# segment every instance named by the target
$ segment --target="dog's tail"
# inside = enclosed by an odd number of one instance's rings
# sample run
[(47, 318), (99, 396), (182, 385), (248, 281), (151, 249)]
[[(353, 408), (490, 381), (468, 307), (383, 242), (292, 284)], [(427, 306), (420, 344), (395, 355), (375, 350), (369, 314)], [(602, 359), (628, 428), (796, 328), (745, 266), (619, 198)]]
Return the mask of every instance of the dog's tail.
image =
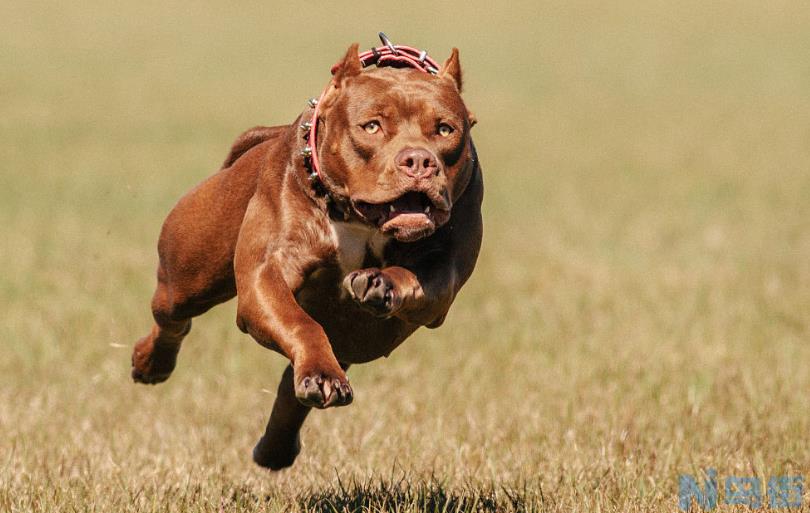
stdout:
[(280, 135), (283, 131), (283, 127), (274, 127), (256, 126), (240, 134), (232, 146), (228, 155), (222, 165), (220, 169), (224, 169), (229, 167), (248, 151), (255, 146)]

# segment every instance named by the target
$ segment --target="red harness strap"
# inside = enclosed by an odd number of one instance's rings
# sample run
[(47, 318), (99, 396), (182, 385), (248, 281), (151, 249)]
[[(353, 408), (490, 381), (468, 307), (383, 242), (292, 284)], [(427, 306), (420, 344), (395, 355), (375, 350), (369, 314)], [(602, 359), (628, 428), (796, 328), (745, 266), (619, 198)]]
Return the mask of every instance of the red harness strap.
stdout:
[[(437, 63), (427, 55), (426, 51), (402, 45), (393, 45), (384, 33), (380, 32), (379, 36), (384, 46), (374, 48), (359, 55), (360, 62), (364, 68), (373, 64), (379, 67), (412, 68), (431, 74), (437, 74), (439, 69)], [(303, 154), (311, 172), (310, 177), (312, 181), (316, 179), (323, 183), (320, 170), (317, 148), (317, 132), (320, 104), (328, 88), (326, 88), (317, 100), (313, 98), (309, 102), (314, 108), (313, 116), (309, 124), (308, 145), (304, 149)], [(336, 73), (341, 63), (337, 63), (331, 69), (332, 74)]]

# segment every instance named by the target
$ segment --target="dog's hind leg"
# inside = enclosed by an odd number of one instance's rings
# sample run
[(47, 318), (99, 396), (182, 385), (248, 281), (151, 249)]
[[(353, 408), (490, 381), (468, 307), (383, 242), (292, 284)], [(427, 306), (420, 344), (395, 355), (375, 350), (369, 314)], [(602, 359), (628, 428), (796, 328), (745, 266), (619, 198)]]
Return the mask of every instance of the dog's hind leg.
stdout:
[(135, 345), (132, 355), (132, 378), (137, 382), (149, 384), (161, 383), (167, 379), (174, 369), (178, 352), (182, 341), (191, 329), (191, 319), (204, 313), (214, 306), (235, 297), (235, 288), (232, 277), (227, 275), (220, 279), (205, 279), (202, 288), (192, 281), (172, 280), (161, 264), (158, 270), (158, 284), (152, 299), (151, 308), (155, 322), (149, 334), (139, 340)]
[(163, 270), (159, 268), (158, 277), (158, 285), (153, 297), (151, 306), (155, 322), (149, 334), (139, 340), (135, 345), (132, 356), (132, 378), (137, 382), (149, 384), (156, 384), (166, 380), (174, 369), (178, 352), (183, 339), (191, 329), (191, 318), (178, 318), (176, 305), (172, 300), (170, 285), (166, 282)]
[[(291, 466), (301, 450), (299, 431), (312, 407), (303, 405), (296, 397), (294, 387), (294, 374), (292, 366), (288, 365), (285, 370), (278, 388), (277, 396), (264, 434), (253, 450), (253, 456), (254, 462), (261, 466), (274, 470), (278, 470)], [(346, 370), (349, 365), (341, 364), (342, 369)]]
[(240, 160), (228, 168), (215, 173), (182, 197), (172, 209), (163, 224), (157, 246), (159, 261), (157, 276), (158, 283), (152, 301), (151, 307), (155, 323), (150, 332), (136, 343), (132, 358), (132, 376), (135, 381), (145, 383), (158, 383), (167, 379), (174, 368), (176, 357), (181, 343), (191, 326), (191, 319), (204, 313), (214, 306), (227, 301), (236, 295), (233, 256), (246, 208), (255, 191), (258, 172), (267, 156), (259, 150), (251, 152), (251, 146), (271, 137), (274, 132), (270, 129), (262, 130), (254, 129), (237, 142), (230, 158)]

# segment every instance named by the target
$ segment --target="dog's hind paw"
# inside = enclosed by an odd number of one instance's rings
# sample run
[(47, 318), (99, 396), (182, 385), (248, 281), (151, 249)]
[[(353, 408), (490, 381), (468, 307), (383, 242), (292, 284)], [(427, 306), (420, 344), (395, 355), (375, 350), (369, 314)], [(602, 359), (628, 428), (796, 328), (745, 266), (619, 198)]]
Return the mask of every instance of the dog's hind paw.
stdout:
[(179, 346), (156, 345), (151, 341), (149, 335), (136, 344), (133, 352), (131, 361), (132, 365), (131, 375), (133, 380), (138, 383), (149, 384), (157, 384), (167, 380), (170, 376), (175, 367)]

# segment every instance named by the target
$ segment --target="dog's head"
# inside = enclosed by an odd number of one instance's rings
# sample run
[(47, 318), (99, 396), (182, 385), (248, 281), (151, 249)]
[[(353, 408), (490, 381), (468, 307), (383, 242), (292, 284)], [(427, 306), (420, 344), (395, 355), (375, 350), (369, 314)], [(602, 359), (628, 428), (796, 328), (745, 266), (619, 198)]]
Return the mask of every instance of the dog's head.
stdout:
[(449, 219), (453, 203), (465, 189), (473, 169), (470, 129), (475, 122), (460, 96), (462, 81), (458, 53), (455, 48), (437, 75), (408, 68), (362, 68), (355, 43), (336, 68), (332, 82), (321, 100), (318, 148), (321, 171), (331, 188), (348, 198), (351, 207), (364, 222), (377, 226), (382, 232), (404, 242), (411, 242), (429, 236)]

